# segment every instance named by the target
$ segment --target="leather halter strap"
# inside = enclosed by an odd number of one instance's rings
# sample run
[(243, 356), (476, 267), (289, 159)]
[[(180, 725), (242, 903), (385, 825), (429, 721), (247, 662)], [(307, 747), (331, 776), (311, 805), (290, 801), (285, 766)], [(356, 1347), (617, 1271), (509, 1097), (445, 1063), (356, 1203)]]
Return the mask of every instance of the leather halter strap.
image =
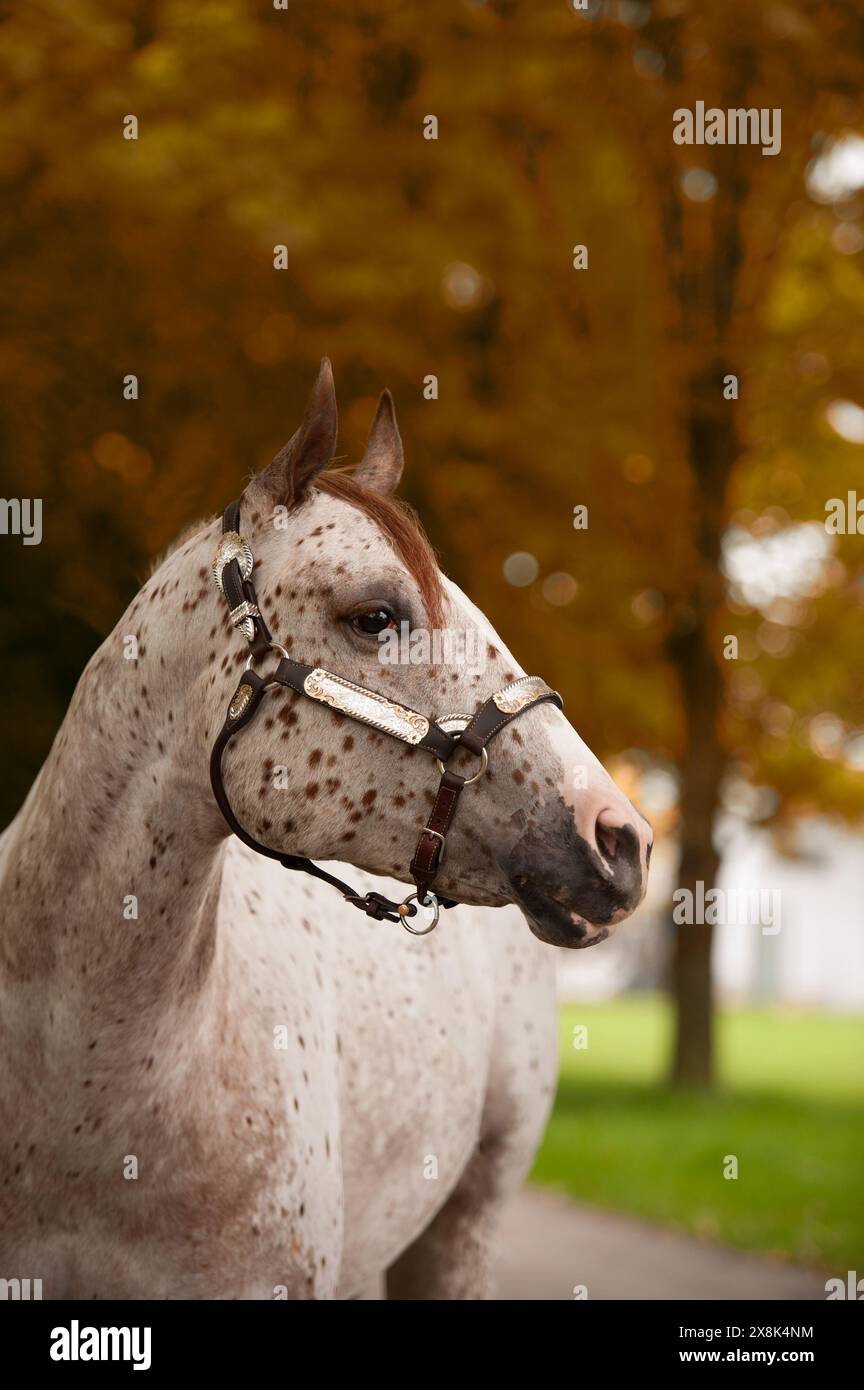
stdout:
[[(224, 513), (222, 535), (213, 566), (213, 578), (229, 605), (231, 621), (249, 642), (250, 659), (229, 704), (226, 718), (211, 750), (210, 775), (215, 799), (231, 831), (248, 847), (290, 869), (304, 871), (336, 888), (346, 900), (375, 919), (399, 922), (414, 934), (426, 934), (411, 927), (407, 919), (416, 915), (416, 903), (435, 907), (434, 925), (438, 922), (438, 906), (452, 907), (457, 904), (429, 892), (444, 857), (446, 838), (464, 788), (480, 778), (488, 765), (487, 744), (511, 720), (542, 702), (551, 702), (563, 709), (562, 698), (538, 677), (522, 677), (491, 696), (469, 717), (453, 717), (440, 723), (399, 703), (326, 670), (294, 660), (272, 638), (260, 609), (251, 576), (253, 564), (251, 548), (239, 533), (240, 507), (236, 501)], [(225, 790), (222, 763), (227, 744), (254, 718), (267, 691), (280, 685), (435, 756), (442, 775), (432, 809), (419, 837), (409, 870), (418, 890), (399, 904), (374, 891), (361, 895), (304, 856), (291, 855), (267, 846), (249, 834), (236, 818)], [(443, 766), (459, 747), (480, 757), (480, 769), (470, 778)], [(274, 649), (282, 655), (274, 671), (262, 678), (251, 663)]]

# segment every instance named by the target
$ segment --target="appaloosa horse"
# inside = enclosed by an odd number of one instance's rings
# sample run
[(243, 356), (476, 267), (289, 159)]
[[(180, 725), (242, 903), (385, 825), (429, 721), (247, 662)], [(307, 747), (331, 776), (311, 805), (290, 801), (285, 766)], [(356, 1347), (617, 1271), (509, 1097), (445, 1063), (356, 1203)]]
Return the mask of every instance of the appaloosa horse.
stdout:
[[(337, 435), (332, 373), (324, 361), (301, 429), (241, 497), (237, 571), (254, 555), (256, 588), (230, 595), (218, 521), (186, 534), (153, 574), (84, 671), (51, 752), (21, 812), (0, 841), (0, 1277), (42, 1279), (45, 1298), (349, 1298), (363, 1295), (386, 1271), (391, 1298), (486, 1298), (495, 1214), (528, 1168), (547, 1117), (556, 1071), (553, 952), (540, 942), (582, 947), (601, 940), (643, 897), (651, 832), (566, 720), (546, 687), (523, 674), (481, 613), (439, 571), (418, 527), (391, 498), (403, 460), (389, 394), (382, 396), (364, 459), (352, 476), (327, 471)], [(208, 754), (220, 730), (241, 722), (250, 685), (257, 712), (224, 749), (220, 775), (229, 812), (248, 839), (278, 855), (323, 859), (362, 884), (361, 907), (404, 896), (409, 860), (421, 903), (436, 904), (413, 847), (441, 790), (430, 747), (462, 785), (488, 752), (487, 774), (460, 793), (433, 892), (458, 903), (423, 940), (359, 912), (328, 883), (285, 869), (232, 836), (208, 779)], [(379, 663), (379, 633), (401, 623), (482, 632), (486, 669)], [(290, 681), (268, 683), (278, 657), (260, 638), (268, 628), (301, 673), (309, 667), (353, 681), (348, 707)], [(445, 739), (480, 706), (486, 733), (450, 751)], [(412, 732), (365, 719), (350, 700), (385, 704)], [(490, 738), (489, 696), (512, 710), (514, 683), (524, 708)], [(421, 929), (431, 918), (415, 899), (402, 923)], [(425, 831), (425, 870), (437, 857), (435, 828)], [(218, 571), (231, 611), (210, 577), (218, 545)], [(252, 632), (251, 682), (242, 677)]]

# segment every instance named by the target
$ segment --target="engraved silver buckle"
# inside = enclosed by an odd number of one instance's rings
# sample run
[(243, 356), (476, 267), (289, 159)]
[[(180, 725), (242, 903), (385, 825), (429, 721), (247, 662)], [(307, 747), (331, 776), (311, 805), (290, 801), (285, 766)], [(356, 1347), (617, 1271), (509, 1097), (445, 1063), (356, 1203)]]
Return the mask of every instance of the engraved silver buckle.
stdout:
[(248, 641), (252, 641), (255, 635), (254, 618), (261, 616), (257, 605), (245, 600), (230, 611), (229, 616), (232, 623)]

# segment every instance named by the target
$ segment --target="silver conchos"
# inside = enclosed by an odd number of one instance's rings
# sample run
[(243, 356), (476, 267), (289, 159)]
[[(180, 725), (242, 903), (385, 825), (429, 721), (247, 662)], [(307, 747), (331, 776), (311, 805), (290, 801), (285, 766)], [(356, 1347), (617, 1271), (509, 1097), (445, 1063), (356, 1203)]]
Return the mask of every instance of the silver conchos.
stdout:
[(230, 610), (230, 620), (246, 639), (251, 642), (255, 633), (253, 618), (261, 615), (260, 611), (254, 603), (248, 601), (244, 601), (236, 607)]
[(508, 714), (515, 714), (540, 696), (549, 692), (550, 688), (542, 679), (535, 677), (523, 677), (493, 695), (492, 698), (497, 708), (502, 712)]
[(239, 719), (248, 707), (254, 693), (251, 685), (241, 682), (229, 706), (228, 714), (231, 720)]
[(227, 532), (221, 537), (212, 566), (212, 577), (219, 591), (224, 594), (222, 579), (222, 571), (230, 561), (236, 559), (238, 563), (242, 580), (247, 580), (251, 575), (254, 562), (251, 547), (237, 532)]
[(317, 667), (304, 680), (304, 690), (307, 695), (360, 721), (390, 734), (410, 744), (418, 744), (429, 732), (429, 721), (425, 717), (378, 694), (336, 676)]

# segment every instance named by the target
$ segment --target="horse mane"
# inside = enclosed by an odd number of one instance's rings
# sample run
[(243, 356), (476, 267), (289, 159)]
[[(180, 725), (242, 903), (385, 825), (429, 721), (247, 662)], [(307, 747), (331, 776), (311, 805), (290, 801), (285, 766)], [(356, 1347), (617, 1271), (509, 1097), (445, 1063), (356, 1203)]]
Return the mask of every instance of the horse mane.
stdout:
[[(316, 478), (314, 488), (347, 503), (366, 515), (378, 528), (417, 583), (432, 629), (442, 626), (445, 594), (435, 551), (430, 543), (414, 508), (402, 499), (383, 495), (366, 488), (352, 473), (338, 468), (327, 469)], [(165, 560), (215, 517), (211, 516), (186, 525), (174, 539), (149, 565), (146, 577), (151, 577)]]
[(345, 502), (365, 514), (378, 527), (408, 571), (417, 582), (432, 629), (442, 626), (445, 595), (436, 554), (413, 507), (402, 499), (372, 491), (364, 486), (351, 472), (329, 469), (317, 476), (314, 485), (316, 489)]

